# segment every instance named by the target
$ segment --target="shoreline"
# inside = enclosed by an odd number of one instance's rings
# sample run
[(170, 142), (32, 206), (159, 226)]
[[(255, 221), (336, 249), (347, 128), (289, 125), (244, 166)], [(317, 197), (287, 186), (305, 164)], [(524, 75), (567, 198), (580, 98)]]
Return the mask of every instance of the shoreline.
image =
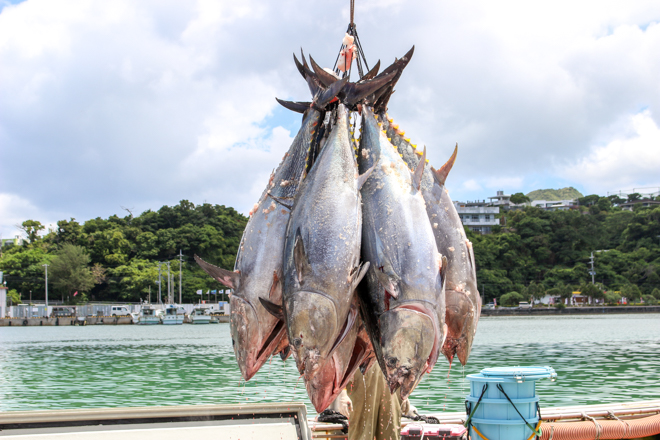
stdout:
[(660, 306), (598, 306), (596, 307), (567, 307), (563, 309), (558, 309), (551, 307), (521, 309), (515, 308), (481, 309), (481, 316), (537, 316), (560, 315), (583, 315), (606, 314), (631, 314), (654, 313), (660, 313)]

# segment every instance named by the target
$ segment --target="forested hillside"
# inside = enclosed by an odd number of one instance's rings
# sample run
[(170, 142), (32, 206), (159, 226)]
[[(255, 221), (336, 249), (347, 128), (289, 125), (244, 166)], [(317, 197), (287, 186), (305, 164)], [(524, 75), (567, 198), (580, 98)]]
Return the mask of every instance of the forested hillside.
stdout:
[(660, 294), (660, 208), (651, 209), (645, 208), (631, 212), (612, 207), (609, 199), (589, 195), (589, 206), (581, 206), (579, 210), (549, 212), (531, 207), (503, 214), (503, 226), (497, 227), (492, 235), (478, 236), (470, 232), (470, 238), (473, 242), (478, 272), (479, 289), (488, 301), (513, 291), (538, 296), (551, 288), (555, 294), (582, 288), (592, 280), (589, 274), (589, 259), (591, 252), (595, 252), (596, 281), (602, 289), (622, 291), (629, 297), (638, 298), (644, 294)]
[[(38, 221), (28, 220), (23, 223), (27, 238), (23, 245), (2, 247), (0, 268), (15, 299), (27, 300), (31, 289), (33, 299), (44, 299), (44, 264), (49, 263), (49, 298), (78, 302), (82, 300), (131, 301), (146, 299), (150, 288), (152, 301), (156, 298), (159, 261), (169, 262), (177, 284), (179, 263), (177, 258), (180, 248), (183, 254), (183, 295), (186, 302), (197, 301), (195, 291), (224, 288), (201, 271), (193, 260), (194, 254), (222, 267), (232, 270), (236, 252), (247, 218), (231, 208), (207, 204), (196, 206), (185, 200), (175, 207), (164, 206), (157, 211), (147, 211), (138, 216), (99, 218), (80, 223), (73, 219), (59, 221), (57, 230), (43, 235), (43, 227)], [(502, 224), (490, 235), (482, 236), (467, 232), (474, 244), (479, 287), (487, 302), (514, 291), (525, 297), (540, 296), (547, 291), (560, 294), (583, 288), (591, 281), (588, 264), (591, 251), (595, 252), (596, 281), (602, 289), (623, 291), (630, 299), (652, 294), (660, 297), (660, 208), (642, 208), (632, 212), (613, 207), (610, 200), (593, 195), (582, 198), (580, 210), (550, 212), (528, 207), (523, 210), (502, 213)], [(167, 283), (163, 276), (163, 293)]]
[[(182, 279), (184, 302), (197, 301), (196, 289), (219, 289), (223, 287), (204, 273), (193, 260), (194, 253), (221, 267), (232, 269), (237, 248), (248, 218), (225, 206), (205, 204), (197, 206), (183, 199), (176, 207), (164, 206), (157, 211), (147, 211), (136, 217), (129, 215), (125, 217), (112, 216), (107, 219), (97, 218), (80, 223), (74, 219), (58, 221), (58, 229), (40, 238), (38, 233), (43, 227), (38, 221), (28, 220), (22, 224), (28, 238), (24, 245), (4, 247), (0, 261), (0, 270), (4, 271), (8, 287), (17, 291), (25, 303), (31, 289), (33, 299), (44, 299), (44, 263), (49, 263), (49, 298), (70, 300), (137, 301), (147, 298), (150, 287), (152, 302), (157, 296), (158, 262), (171, 262), (171, 273), (176, 273), (174, 281), (178, 284), (179, 250), (184, 254)], [(167, 287), (166, 267), (163, 263), (163, 296)], [(178, 300), (178, 286), (174, 289)], [(72, 296), (76, 291), (80, 291), (80, 295)]]

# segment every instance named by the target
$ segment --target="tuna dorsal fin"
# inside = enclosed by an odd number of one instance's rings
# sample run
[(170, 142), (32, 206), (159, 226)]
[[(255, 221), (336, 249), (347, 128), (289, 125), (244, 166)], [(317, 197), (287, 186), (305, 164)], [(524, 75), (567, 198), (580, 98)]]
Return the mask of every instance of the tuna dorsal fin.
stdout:
[(282, 306), (274, 303), (266, 299), (259, 296), (259, 300), (262, 305), (269, 313), (275, 317), (280, 320), (284, 320), (284, 316)]
[(357, 307), (352, 305), (350, 309), (346, 320), (342, 329), (342, 330), (331, 348), (327, 357), (330, 357), (334, 351), (345, 338), (353, 326), (355, 322), (357, 317), (358, 311)]
[(296, 232), (293, 256), (297, 279), (299, 283), (302, 283), (305, 275), (311, 271), (309, 261), (305, 251), (303, 240), (299, 227)]
[(232, 289), (237, 289), (240, 281), (240, 273), (231, 271), (224, 269), (220, 268), (216, 266), (206, 262), (196, 255), (194, 255), (194, 259), (203, 270), (212, 277), (222, 284)]
[(453, 153), (446, 163), (438, 170), (432, 169), (433, 174), (436, 181), (440, 186), (444, 186), (447, 177), (452, 168), (456, 158), (457, 154), (457, 143)]
[(331, 74), (326, 71), (317, 64), (310, 54), (309, 58), (312, 68), (321, 82), (326, 88), (338, 80), (338, 78)]
[(368, 179), (375, 168), (378, 162), (377, 160), (374, 164), (361, 175), (358, 178), (358, 191), (361, 190), (361, 189), (364, 184)]
[(282, 100), (276, 97), (277, 102), (284, 107), (292, 111), (303, 114), (310, 108), (312, 102), (298, 102)]
[(421, 185), (424, 169), (426, 162), (426, 146), (424, 146), (424, 150), (421, 158), (417, 166), (413, 175), (412, 184), (415, 189), (419, 190)]

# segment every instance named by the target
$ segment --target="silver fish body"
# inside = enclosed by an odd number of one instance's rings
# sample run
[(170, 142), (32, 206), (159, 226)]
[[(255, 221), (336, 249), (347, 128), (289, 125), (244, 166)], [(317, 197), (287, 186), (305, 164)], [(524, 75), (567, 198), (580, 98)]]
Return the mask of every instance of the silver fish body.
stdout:
[[(476, 269), (472, 244), (467, 238), (460, 218), (445, 186), (444, 182), (456, 156), (456, 149), (449, 161), (438, 171), (426, 166), (421, 183), (421, 190), (426, 203), (427, 214), (431, 223), (439, 252), (447, 257), (448, 263), (445, 278), (446, 313), (447, 335), (442, 351), (450, 363), (456, 355), (463, 366), (466, 364), (475, 334), (481, 310), (481, 297), (477, 288)], [(412, 169), (416, 169), (421, 157), (421, 152), (415, 148), (398, 128), (390, 122), (385, 114), (381, 114), (380, 118), (387, 136), (396, 147), (406, 164)]]
[(371, 264), (364, 283), (360, 287), (360, 296), (366, 326), (369, 331), (376, 356), (393, 393), (400, 386), (402, 399), (409, 394), (425, 372), (430, 371), (438, 358), (445, 334), (445, 300), (441, 273), (442, 261), (426, 211), (423, 196), (413, 182), (413, 175), (396, 150), (381, 131), (370, 109), (363, 106), (362, 116), (363, 120), (358, 160), (361, 172), (375, 165), (375, 169), (362, 188), (363, 204), (363, 259)]
[(199, 264), (216, 279), (234, 290), (230, 300), (231, 311), (230, 328), (235, 355), (243, 377), (247, 381), (255, 374), (273, 352), (285, 345), (285, 327), (283, 322), (272, 315), (261, 305), (259, 299), (263, 298), (280, 305), (282, 298), (282, 278), (283, 254), (286, 232), (290, 216), (290, 209), (282, 201), (291, 200), (296, 193), (306, 166), (307, 154), (311, 142), (321, 121), (322, 114), (312, 109), (307, 115), (289, 150), (272, 176), (260, 199), (251, 212), (251, 216), (243, 233), (233, 272), (225, 271), (198, 260)]
[(283, 309), (289, 339), (300, 373), (304, 375), (306, 381), (310, 381), (350, 329), (357, 317), (357, 308), (351, 306), (355, 289), (365, 270), (360, 270), (361, 208), (357, 166), (349, 138), (347, 109), (340, 104), (337, 110), (336, 121), (324, 146), (296, 195), (287, 231), (284, 255)]

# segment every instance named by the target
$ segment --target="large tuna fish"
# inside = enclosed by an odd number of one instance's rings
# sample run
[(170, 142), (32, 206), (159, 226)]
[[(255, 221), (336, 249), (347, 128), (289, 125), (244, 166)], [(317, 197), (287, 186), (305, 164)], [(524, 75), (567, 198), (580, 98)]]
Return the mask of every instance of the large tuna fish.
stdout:
[(401, 398), (407, 397), (424, 372), (430, 372), (437, 359), (445, 337), (445, 305), (442, 274), (445, 266), (437, 247), (420, 188), (424, 165), (422, 160), (414, 173), (410, 171), (395, 148), (381, 131), (370, 109), (363, 106), (360, 151), (358, 155), (359, 169), (365, 170), (378, 164), (362, 188), (363, 204), (363, 259), (371, 264), (366, 279), (359, 291), (365, 321), (379, 363), (392, 392), (401, 386)]
[(350, 331), (358, 315), (358, 309), (352, 306), (354, 291), (369, 266), (360, 266), (361, 210), (360, 185), (368, 175), (359, 176), (353, 149), (349, 139), (347, 110), (341, 103), (337, 109), (336, 122), (314, 165), (301, 185), (295, 198), (287, 233), (284, 256), (283, 315), (286, 321), (287, 332), (300, 373), (304, 375), (306, 381), (310, 380)]
[(286, 230), (290, 216), (290, 209), (279, 201), (293, 199), (306, 166), (308, 150), (322, 121), (322, 113), (311, 109), (306, 115), (301, 128), (279, 166), (272, 176), (259, 201), (254, 207), (242, 237), (233, 272), (222, 269), (205, 262), (196, 256), (196, 260), (204, 270), (221, 283), (235, 290), (230, 300), (231, 314), (231, 332), (232, 342), (240, 370), (245, 380), (249, 380), (275, 350), (286, 346), (284, 324), (260, 305), (259, 298), (265, 298), (274, 303), (282, 304), (282, 260)]
[[(433, 230), (439, 252), (447, 257), (448, 262), (445, 283), (447, 337), (442, 348), (443, 353), (451, 363), (456, 354), (462, 365), (466, 364), (471, 348), (481, 310), (481, 298), (477, 288), (476, 271), (472, 244), (466, 237), (463, 225), (445, 186), (446, 178), (454, 163), (457, 151), (457, 146), (450, 159), (438, 170), (425, 168), (421, 184), (421, 190), (426, 202), (426, 208)], [(402, 156), (407, 165), (412, 169), (416, 168), (422, 155), (393, 121), (388, 119), (385, 114), (380, 114), (380, 120), (383, 124), (383, 130)]]

